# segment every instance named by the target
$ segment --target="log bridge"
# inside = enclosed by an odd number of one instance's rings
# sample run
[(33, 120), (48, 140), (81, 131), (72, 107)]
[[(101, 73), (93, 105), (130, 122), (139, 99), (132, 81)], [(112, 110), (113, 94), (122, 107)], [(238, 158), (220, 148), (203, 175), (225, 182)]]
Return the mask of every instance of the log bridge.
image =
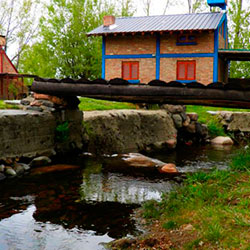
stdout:
[(250, 109), (250, 79), (230, 79), (227, 84), (219, 82), (210, 84), (206, 86), (197, 82), (193, 82), (186, 84), (174, 81), (166, 83), (166, 82), (158, 80), (153, 80), (147, 84), (130, 84), (128, 81), (118, 78), (107, 81), (103, 79), (98, 79), (91, 81), (84, 79), (74, 80), (70, 78), (60, 79), (47, 79), (36, 77), (31, 87), (31, 90), (37, 93), (59, 96), (63, 97), (78, 96), (107, 100), (137, 103), (168, 104), (172, 104), (189, 105), (187, 104), (198, 105)]

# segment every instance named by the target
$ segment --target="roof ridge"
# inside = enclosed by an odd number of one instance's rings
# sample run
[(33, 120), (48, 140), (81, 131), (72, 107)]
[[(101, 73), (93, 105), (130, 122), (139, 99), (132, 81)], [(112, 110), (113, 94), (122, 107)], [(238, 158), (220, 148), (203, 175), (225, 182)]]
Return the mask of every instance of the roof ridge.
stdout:
[(200, 13), (193, 13), (175, 14), (162, 15), (158, 15), (142, 16), (136, 16), (120, 17), (115, 17), (118, 19), (123, 19), (138, 18), (146, 18), (159, 17), (172, 16), (183, 15), (181, 16), (186, 15), (194, 15), (209, 14), (218, 14), (222, 13), (223, 14), (222, 12), (204, 12)]

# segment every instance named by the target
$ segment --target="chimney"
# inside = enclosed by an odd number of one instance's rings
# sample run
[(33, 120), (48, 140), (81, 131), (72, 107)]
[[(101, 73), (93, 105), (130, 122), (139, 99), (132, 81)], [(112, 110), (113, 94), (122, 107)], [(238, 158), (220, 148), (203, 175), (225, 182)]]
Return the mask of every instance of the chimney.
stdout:
[(115, 16), (104, 16), (103, 21), (103, 25), (106, 27), (110, 26), (115, 24)]
[(0, 35), (0, 47), (4, 47), (6, 44), (6, 40), (5, 36)]

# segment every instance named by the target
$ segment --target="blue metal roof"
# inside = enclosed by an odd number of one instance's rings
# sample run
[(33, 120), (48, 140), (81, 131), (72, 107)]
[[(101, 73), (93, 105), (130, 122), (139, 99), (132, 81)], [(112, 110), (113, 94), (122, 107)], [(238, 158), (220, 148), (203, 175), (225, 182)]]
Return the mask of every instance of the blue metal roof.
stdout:
[(186, 14), (166, 15), (152, 16), (140, 17), (136, 17), (116, 18), (115, 24), (109, 27), (105, 27), (102, 25), (88, 33), (88, 35), (100, 35), (116, 33), (123, 33), (146, 32), (174, 31), (202, 30), (215, 30), (218, 26), (220, 22), (223, 17), (224, 13), (217, 13), (210, 12), (212, 13), (204, 13)]

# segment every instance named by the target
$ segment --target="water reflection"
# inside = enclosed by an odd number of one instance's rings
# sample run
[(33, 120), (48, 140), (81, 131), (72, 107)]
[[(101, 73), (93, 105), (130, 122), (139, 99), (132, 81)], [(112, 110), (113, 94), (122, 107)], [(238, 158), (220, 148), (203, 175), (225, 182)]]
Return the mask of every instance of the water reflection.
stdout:
[(75, 250), (103, 249), (103, 247), (98, 243), (103, 242), (108, 242), (112, 240), (106, 233), (102, 236), (96, 236), (94, 231), (83, 231), (76, 228), (69, 230), (66, 229), (62, 226), (57, 224), (53, 224), (49, 222), (44, 223), (38, 222), (33, 218), (33, 214), (36, 210), (35, 205), (31, 205), (26, 210), (21, 213), (14, 215), (8, 219), (0, 221), (0, 231), (1, 235), (0, 240), (0, 249), (2, 250), (13, 249), (17, 250), (32, 249), (49, 249), (47, 250), (56, 249), (77, 249)]
[[(150, 199), (160, 199), (161, 193), (166, 192), (175, 187), (176, 183), (155, 175), (151, 172), (144, 172), (137, 173), (132, 171), (128, 172), (119, 169), (119, 165), (113, 168), (102, 162), (95, 159), (81, 159), (80, 167), (54, 173), (48, 169), (47, 173), (26, 176), (20, 179), (12, 180), (0, 184), (1, 193), (0, 198), (0, 250), (15, 249), (71, 249), (96, 250), (103, 249), (101, 242), (108, 242), (114, 239), (139, 233), (134, 221), (130, 216), (134, 208), (138, 207), (143, 201)], [(232, 150), (224, 151), (207, 148), (191, 148), (178, 149), (174, 152), (159, 155), (155, 154), (151, 156), (166, 162), (174, 162), (181, 171), (197, 171), (197, 169), (209, 169), (215, 166), (222, 168), (228, 167), (230, 156), (235, 152)]]

